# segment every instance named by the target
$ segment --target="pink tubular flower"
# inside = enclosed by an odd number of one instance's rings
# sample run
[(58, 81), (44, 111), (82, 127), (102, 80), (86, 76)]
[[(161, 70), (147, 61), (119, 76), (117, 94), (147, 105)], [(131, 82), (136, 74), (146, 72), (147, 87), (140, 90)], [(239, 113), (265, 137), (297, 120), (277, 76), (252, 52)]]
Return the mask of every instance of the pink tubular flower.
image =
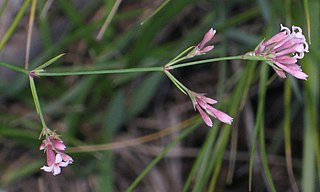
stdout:
[(193, 56), (204, 54), (209, 51), (213, 49), (214, 47), (215, 46), (211, 45), (206, 46), (206, 44), (210, 41), (211, 41), (214, 36), (216, 32), (216, 30), (214, 30), (211, 28), (205, 35), (202, 40), (193, 50), (192, 52), (188, 55)]
[(292, 31), (288, 28), (281, 25), (281, 32), (273, 36), (273, 37), (266, 41), (261, 42), (255, 50), (254, 55), (263, 56), (270, 60), (274, 65), (272, 66), (276, 73), (282, 78), (286, 78), (285, 71), (297, 78), (305, 80), (309, 76), (303, 72), (301, 68), (297, 63), (298, 59), (302, 59), (304, 56), (304, 52), (308, 52), (309, 47), (305, 37), (302, 33), (302, 29), (296, 26), (292, 26)]
[(59, 174), (61, 172), (61, 168), (59, 167), (65, 167), (69, 164), (73, 164), (73, 159), (68, 155), (62, 152), (66, 149), (66, 146), (64, 145), (62, 140), (53, 132), (52, 131), (52, 136), (47, 136), (40, 146), (40, 150), (44, 150), (45, 153), (46, 151), (47, 161), (47, 165), (49, 166), (43, 166), (41, 169), (47, 172), (51, 172), (55, 175)]
[(200, 114), (203, 120), (208, 126), (212, 127), (213, 124), (211, 119), (210, 116), (211, 116), (218, 119), (219, 120), (224, 123), (231, 124), (233, 120), (233, 118), (223, 112), (218, 110), (211, 106), (212, 105), (216, 103), (217, 103), (217, 101), (212, 99), (205, 96), (205, 94), (201, 94), (193, 92), (190, 91), (189, 94), (192, 100), (194, 107)]

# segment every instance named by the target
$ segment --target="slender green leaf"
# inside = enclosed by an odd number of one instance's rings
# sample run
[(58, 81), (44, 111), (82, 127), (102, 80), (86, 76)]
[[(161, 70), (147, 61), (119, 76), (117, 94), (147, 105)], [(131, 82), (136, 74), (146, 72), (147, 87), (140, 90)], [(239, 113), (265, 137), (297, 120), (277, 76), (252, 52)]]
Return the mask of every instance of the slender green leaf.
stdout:
[(25, 12), (27, 8), (30, 3), (30, 0), (25, 0), (24, 3), (18, 13), (13, 21), (7, 31), (3, 37), (0, 42), (0, 51), (7, 42), (12, 35), (15, 29), (21, 20), (23, 15)]
[(171, 1), (169, 0), (167, 0), (163, 2), (154, 12), (143, 21), (140, 23), (142, 25), (153, 17), (161, 10)]
[(45, 68), (46, 67), (47, 67), (53, 63), (60, 58), (66, 54), (65, 53), (61, 54), (51, 59), (38, 67), (33, 70), (40, 70)]

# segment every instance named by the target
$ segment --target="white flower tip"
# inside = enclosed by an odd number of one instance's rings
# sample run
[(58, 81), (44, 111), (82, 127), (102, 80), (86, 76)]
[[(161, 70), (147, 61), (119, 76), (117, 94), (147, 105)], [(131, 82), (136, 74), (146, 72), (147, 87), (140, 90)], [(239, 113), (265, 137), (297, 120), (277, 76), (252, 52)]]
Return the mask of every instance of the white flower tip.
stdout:
[(298, 33), (302, 34), (302, 29), (300, 27), (296, 26), (293, 25), (292, 28), (292, 32), (296, 32), (294, 31), (298, 30)]
[(302, 72), (298, 75), (295, 75), (296, 78), (303, 80), (307, 80), (308, 76), (308, 75)]
[(212, 121), (211, 120), (208, 122), (205, 121), (206, 125), (210, 127), (214, 126), (213, 125)]
[(219, 118), (220, 121), (227, 124), (231, 125), (233, 121), (233, 118), (229, 116), (226, 114), (224, 116), (220, 117)]
[(48, 166), (50, 167), (46, 166), (41, 167), (40, 169), (45, 171), (46, 172), (52, 172), (53, 168), (53, 166)]
[(281, 31), (285, 30), (287, 34), (290, 34), (290, 29), (289, 28), (284, 26), (281, 24), (280, 25), (280, 31)]
[(215, 35), (216, 31), (215, 29), (211, 28), (210, 28), (209, 32), (213, 35)]
[(233, 120), (234, 119), (230, 117), (230, 118), (226, 123), (230, 125), (232, 124)]

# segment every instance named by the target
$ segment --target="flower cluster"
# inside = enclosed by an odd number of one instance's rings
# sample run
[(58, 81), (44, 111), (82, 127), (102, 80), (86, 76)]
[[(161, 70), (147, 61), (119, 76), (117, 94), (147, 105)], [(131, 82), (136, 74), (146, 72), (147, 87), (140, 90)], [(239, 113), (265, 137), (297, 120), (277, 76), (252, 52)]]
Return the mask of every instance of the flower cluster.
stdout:
[(68, 155), (63, 152), (66, 148), (66, 147), (61, 139), (53, 132), (51, 132), (53, 133), (45, 138), (40, 146), (40, 150), (44, 150), (46, 154), (47, 160), (47, 166), (43, 166), (41, 169), (47, 172), (51, 172), (54, 174), (52, 175), (57, 175), (61, 173), (61, 167), (65, 167), (73, 163), (73, 159)]
[(190, 91), (189, 90), (189, 94), (193, 103), (194, 108), (200, 113), (200, 115), (205, 123), (209, 126), (212, 127), (213, 124), (211, 118), (208, 116), (211, 116), (218, 119), (220, 121), (224, 123), (231, 124), (233, 120), (233, 118), (223, 112), (218, 110), (211, 106), (212, 105), (217, 103), (217, 101), (213, 99), (206, 97), (205, 94), (197, 93)]
[(211, 51), (214, 47), (214, 45), (207, 45), (209, 41), (211, 41), (215, 35), (216, 33), (216, 29), (215, 31), (212, 27), (204, 36), (201, 42), (196, 46), (195, 47), (189, 54), (188, 53), (189, 57), (191, 57), (204, 54), (207, 52)]
[(309, 47), (305, 37), (302, 33), (302, 29), (296, 26), (292, 26), (292, 31), (288, 28), (281, 25), (281, 31), (268, 40), (260, 43), (254, 52), (254, 55), (260, 56), (264, 56), (265, 58), (270, 59), (273, 65), (273, 68), (278, 75), (283, 78), (287, 78), (286, 77), (285, 71), (297, 78), (305, 80), (309, 76), (304, 73), (299, 65), (297, 65), (297, 60), (304, 58), (304, 52), (308, 52)]

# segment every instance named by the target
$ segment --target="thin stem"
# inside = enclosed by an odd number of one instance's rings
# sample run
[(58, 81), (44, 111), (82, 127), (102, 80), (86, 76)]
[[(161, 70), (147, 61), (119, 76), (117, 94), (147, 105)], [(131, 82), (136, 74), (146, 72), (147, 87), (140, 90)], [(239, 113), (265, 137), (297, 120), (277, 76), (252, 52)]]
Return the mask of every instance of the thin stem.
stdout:
[(269, 166), (268, 167), (267, 155), (265, 143), (264, 128), (264, 124), (263, 126), (264, 119), (262, 119), (261, 129), (259, 133), (260, 139), (259, 137), (260, 145), (260, 153), (262, 165), (264, 169), (267, 181), (269, 185), (269, 191), (276, 192), (276, 189), (272, 179)]
[(40, 14), (40, 19), (43, 20), (44, 18), (47, 14), (47, 13), (53, 2), (53, 0), (50, 0), (46, 1), (46, 2)]
[(188, 58), (186, 57), (181, 57), (195, 47), (193, 46), (192, 46), (183, 51), (177, 56), (169, 62), (166, 66), (170, 66), (182, 60)]
[(291, 131), (291, 123), (290, 119), (291, 115), (291, 106), (290, 108), (291, 102), (291, 85), (290, 81), (285, 81), (284, 94), (284, 138), (285, 148), (285, 152), (287, 167), (287, 171), (291, 185), (292, 189), (294, 192), (298, 192), (299, 190), (297, 183), (295, 179), (293, 170), (292, 161), (292, 155), (291, 150), (292, 152), (291, 143), (291, 137), (290, 139)]
[(252, 188), (253, 170), (253, 166), (254, 160), (256, 153), (256, 146), (258, 138), (259, 135), (263, 128), (264, 118), (265, 101), (266, 89), (266, 83), (267, 79), (266, 72), (264, 72), (268, 69), (266, 65), (263, 65), (263, 66), (260, 73), (261, 77), (259, 83), (259, 97), (258, 108), (255, 126), (254, 129), (254, 133), (250, 151), (249, 171), (249, 190), (250, 192)]
[(154, 12), (143, 21), (139, 24), (142, 25), (150, 19), (155, 15), (164, 7), (171, 1), (169, 0), (167, 0), (161, 4)]
[(163, 67), (151, 67), (147, 68), (138, 68), (120, 69), (101, 70), (97, 71), (79, 71), (71, 72), (73, 71), (67, 72), (39, 72), (39, 76), (62, 76), (81, 75), (92, 75), (103, 74), (107, 74), (126, 73), (130, 73), (149, 72), (161, 72), (163, 71)]
[(172, 60), (172, 61), (165, 65), (167, 67), (171, 66), (179, 62), (188, 58), (189, 57), (184, 57), (180, 58), (176, 57), (176, 58)]
[(7, 7), (8, 6), (9, 0), (5, 0), (4, 4), (3, 2), (1, 9), (0, 7), (0, 19), (2, 15)]
[(36, 10), (37, 0), (32, 0), (31, 10), (29, 20), (28, 32), (27, 37), (26, 47), (25, 64), (25, 69), (28, 70), (29, 66), (29, 60), (30, 52), (31, 40), (33, 28), (34, 21), (35, 15)]
[(10, 69), (17, 72), (24, 73), (22, 74), (27, 74), (28, 76), (28, 71), (20, 67), (5, 63), (1, 62), (0, 61), (0, 66)]
[(101, 40), (107, 28), (111, 22), (118, 9), (119, 6), (122, 1), (123, 0), (116, 0), (115, 4), (113, 5), (112, 9), (104, 23), (98, 34), (96, 38), (97, 40)]
[(172, 75), (169, 71), (165, 71), (165, 73), (168, 77), (176, 86), (178, 88), (185, 94), (187, 95), (187, 94), (189, 91), (190, 90), (186, 87)]
[(43, 115), (41, 109), (40, 104), (37, 93), (36, 88), (34, 81), (34, 78), (33, 77), (29, 77), (30, 84), (30, 88), (32, 93), (33, 98), (36, 109), (37, 112), (40, 118), (41, 122), (43, 128), (47, 128)]
[(170, 67), (170, 69), (175, 69), (190, 66), (202, 64), (213, 62), (219, 61), (232, 60), (259, 60), (263, 61), (267, 60), (266, 58), (259, 56), (240, 55), (239, 55), (237, 56), (232, 56), (216, 58), (203, 60), (190, 62), (183, 63), (175, 65)]
[(45, 68), (46, 67), (47, 67), (52, 64), (61, 57), (65, 55), (64, 53), (61, 54), (53, 58), (41, 65), (34, 69), (35, 70), (40, 70)]

